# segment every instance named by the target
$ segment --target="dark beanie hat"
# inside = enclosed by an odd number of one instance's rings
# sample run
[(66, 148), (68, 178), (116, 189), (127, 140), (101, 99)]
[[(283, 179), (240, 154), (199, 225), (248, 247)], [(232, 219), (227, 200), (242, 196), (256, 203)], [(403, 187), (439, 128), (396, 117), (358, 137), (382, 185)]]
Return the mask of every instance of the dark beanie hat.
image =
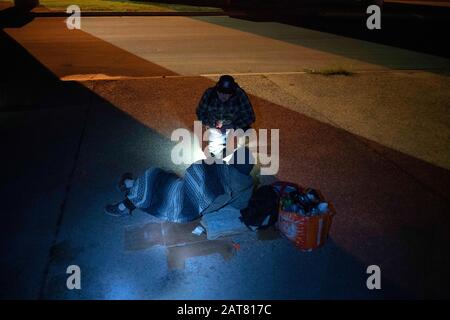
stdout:
[(216, 85), (216, 88), (218, 92), (229, 94), (233, 94), (235, 92), (237, 85), (233, 77), (229, 75), (222, 75)]

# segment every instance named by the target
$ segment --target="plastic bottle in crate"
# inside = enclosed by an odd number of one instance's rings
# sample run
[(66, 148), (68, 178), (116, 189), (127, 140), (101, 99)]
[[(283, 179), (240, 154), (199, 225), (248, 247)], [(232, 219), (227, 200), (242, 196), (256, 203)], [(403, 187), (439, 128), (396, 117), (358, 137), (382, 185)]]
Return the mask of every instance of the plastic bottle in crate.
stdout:
[[(310, 251), (323, 245), (327, 238), (335, 212), (330, 208), (328, 204), (321, 199), (316, 191), (312, 189), (308, 189), (303, 193), (298, 192), (296, 199), (297, 204), (303, 207), (305, 211), (298, 210), (295, 213), (291, 206), (280, 206), (278, 222), (278, 227), (284, 236), (290, 240), (299, 248), (304, 251)], [(286, 195), (281, 189), (280, 196)]]

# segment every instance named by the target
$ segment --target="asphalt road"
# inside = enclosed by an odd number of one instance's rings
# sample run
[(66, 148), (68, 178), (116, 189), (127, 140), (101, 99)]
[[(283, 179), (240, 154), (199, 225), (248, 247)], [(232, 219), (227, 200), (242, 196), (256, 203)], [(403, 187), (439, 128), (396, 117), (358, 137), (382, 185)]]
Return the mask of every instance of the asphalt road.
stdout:
[[(449, 174), (444, 153), (427, 157), (448, 146), (448, 120), (446, 116), (448, 80), (440, 71), (449, 67), (448, 59), (301, 28), (271, 23), (259, 23), (226, 18), (87, 18), (82, 21), (82, 30), (68, 31), (60, 18), (38, 18), (1, 33), (3, 78), (1, 83), (2, 144), (10, 156), (2, 159), (5, 171), (1, 192), (5, 222), (2, 226), (2, 269), (7, 271), (1, 279), (3, 297), (52, 298), (168, 298), (261, 298), (415, 298), (448, 297), (449, 265)], [(260, 242), (248, 234), (234, 238), (242, 249), (227, 262), (216, 254), (188, 259), (184, 270), (172, 270), (167, 263), (167, 248), (159, 246), (140, 251), (126, 251), (123, 246), (124, 228), (154, 221), (142, 211), (125, 220), (115, 220), (102, 214), (103, 205), (120, 197), (113, 187), (118, 175), (129, 170), (138, 173), (152, 165), (183, 171), (168, 161), (172, 143), (169, 139), (172, 129), (191, 126), (196, 104), (203, 90), (213, 84), (214, 73), (235, 73), (250, 94), (257, 116), (256, 128), (280, 128), (280, 172), (276, 177), (319, 188), (338, 210), (328, 245), (312, 253), (301, 253), (283, 238)], [(68, 291), (65, 286), (67, 264), (80, 264), (85, 276), (83, 291)], [(380, 265), (383, 271), (383, 291), (373, 292), (365, 288), (366, 267), (371, 264)], [(326, 77), (304, 73), (302, 68), (334, 68), (338, 66), (356, 72), (354, 77)], [(410, 91), (402, 94), (392, 85), (405, 78), (402, 89)], [(435, 147), (424, 147), (433, 136), (439, 140)], [(420, 128), (424, 143), (411, 128)], [(441, 138), (434, 127), (438, 122), (441, 126)], [(333, 108), (333, 105), (348, 104), (346, 108)], [(388, 123), (371, 119), (389, 119)], [(403, 104), (399, 113), (394, 107)]]
[[(449, 71), (450, 60), (446, 58), (308, 28), (273, 22), (256, 22), (224, 17), (87, 17), (82, 20), (82, 30), (71, 31), (64, 28), (62, 18), (37, 18), (20, 29), (6, 29), (9, 34), (16, 39), (45, 66), (63, 80), (113, 79), (170, 76), (182, 77), (205, 76), (215, 80), (219, 74), (234, 74), (249, 92), (322, 121), (443, 168), (450, 169), (450, 156), (447, 151), (450, 134), (448, 127), (449, 120), (445, 111), (448, 107), (448, 82), (445, 73)], [(305, 70), (336, 70), (341, 69), (356, 73), (354, 77), (317, 77), (305, 74)]]

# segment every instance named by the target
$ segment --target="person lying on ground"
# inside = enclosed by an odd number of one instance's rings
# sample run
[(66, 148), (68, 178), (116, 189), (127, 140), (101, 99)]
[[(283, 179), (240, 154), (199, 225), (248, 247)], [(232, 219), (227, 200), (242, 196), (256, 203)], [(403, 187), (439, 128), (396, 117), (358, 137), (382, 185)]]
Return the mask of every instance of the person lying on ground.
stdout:
[(179, 177), (175, 173), (152, 166), (136, 179), (129, 173), (123, 175), (119, 183), (120, 188), (125, 194), (124, 199), (114, 204), (105, 206), (105, 213), (117, 217), (130, 215), (137, 208), (163, 220), (171, 222), (188, 222), (196, 219), (209, 212), (215, 211), (229, 204), (239, 210), (247, 207), (253, 188), (253, 179), (250, 175), (254, 161), (248, 148), (242, 148), (235, 151), (228, 164), (220, 160), (212, 163), (205, 161), (199, 161), (189, 166), (185, 173), (184, 177)]

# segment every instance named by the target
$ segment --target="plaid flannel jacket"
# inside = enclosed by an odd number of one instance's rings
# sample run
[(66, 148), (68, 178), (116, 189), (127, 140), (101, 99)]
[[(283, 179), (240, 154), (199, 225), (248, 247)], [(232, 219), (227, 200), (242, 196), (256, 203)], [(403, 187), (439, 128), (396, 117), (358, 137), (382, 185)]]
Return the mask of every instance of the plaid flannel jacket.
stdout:
[(234, 95), (224, 103), (219, 100), (215, 88), (213, 87), (207, 89), (203, 95), (200, 101), (196, 111), (199, 120), (205, 125), (211, 127), (215, 127), (216, 121), (221, 120), (225, 121), (225, 123), (230, 123), (230, 127), (237, 129), (239, 128), (246, 129), (255, 121), (255, 115), (251, 104), (245, 92), (242, 88), (238, 87)]

